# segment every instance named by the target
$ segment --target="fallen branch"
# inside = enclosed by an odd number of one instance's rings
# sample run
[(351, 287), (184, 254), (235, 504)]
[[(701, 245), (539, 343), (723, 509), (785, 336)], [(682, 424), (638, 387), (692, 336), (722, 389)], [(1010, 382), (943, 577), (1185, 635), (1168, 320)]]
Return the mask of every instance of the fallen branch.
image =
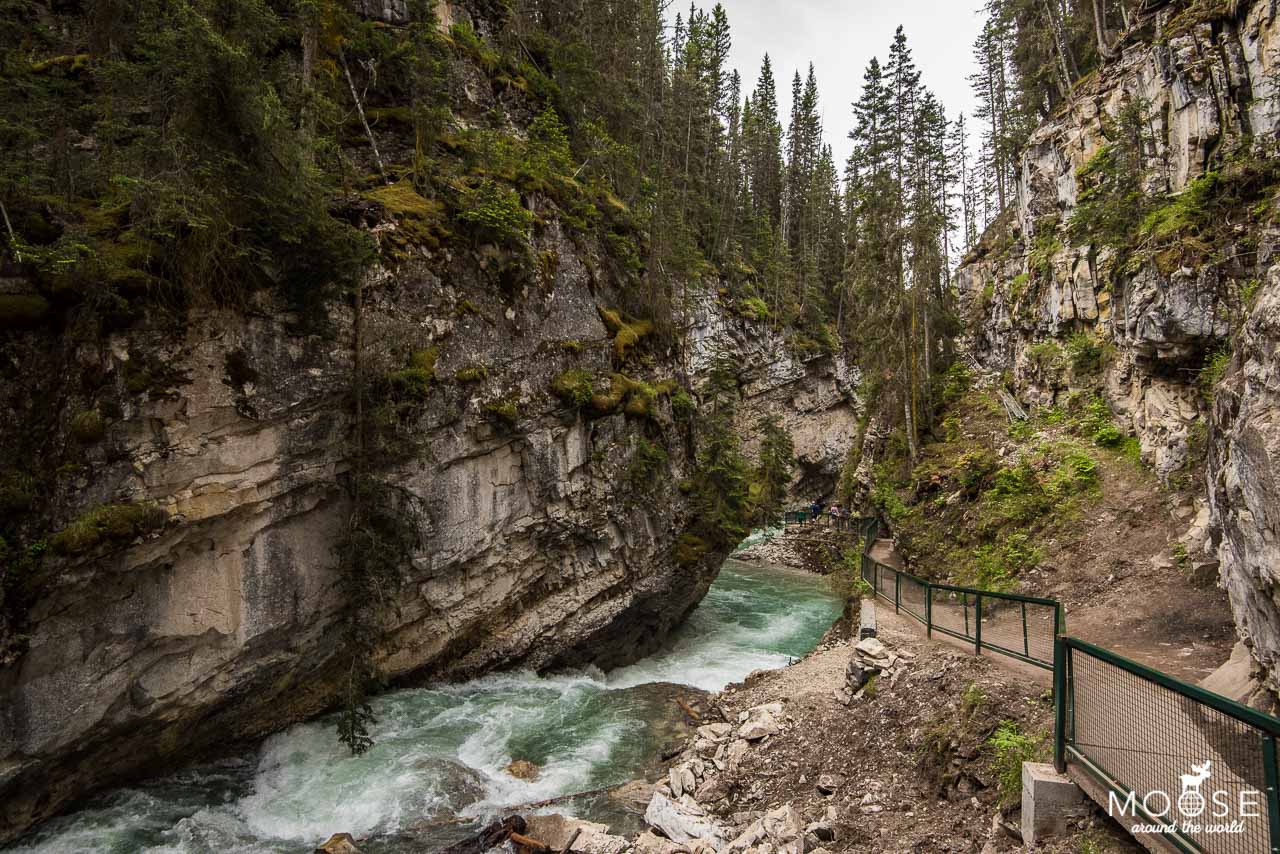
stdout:
[(516, 832), (512, 832), (508, 837), (510, 841), (516, 844), (533, 850), (542, 854), (548, 854), (553, 851), (548, 845), (532, 838)]
[(22, 258), (17, 239), (9, 217), (2, 201), (0, 201), (0, 213), (3, 217), (3, 220), (9, 236), (10, 244), (15, 256), (17, 262), (22, 264)]
[(676, 698), (675, 701), (680, 708), (695, 722), (701, 722), (701, 715), (687, 703), (680, 698)]
[(573, 832), (566, 843), (561, 849), (560, 854), (569, 854), (573, 845), (581, 834), (582, 832), (582, 828), (578, 826)]

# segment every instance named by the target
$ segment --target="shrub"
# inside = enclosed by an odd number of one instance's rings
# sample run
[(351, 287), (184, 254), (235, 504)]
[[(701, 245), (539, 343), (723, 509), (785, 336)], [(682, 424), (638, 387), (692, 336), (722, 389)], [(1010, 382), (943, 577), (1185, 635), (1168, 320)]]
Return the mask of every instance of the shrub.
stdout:
[(1069, 451), (1047, 479), (1046, 489), (1053, 497), (1062, 498), (1089, 491), (1097, 485), (1099, 478), (1097, 461), (1083, 451)]
[(42, 320), (50, 309), (50, 304), (44, 297), (34, 294), (0, 294), (0, 328), (14, 328), (23, 327), (35, 324)]
[(1020, 799), (1022, 791), (1022, 763), (1039, 761), (1044, 755), (1045, 740), (1043, 736), (1035, 736), (1024, 733), (1016, 722), (1006, 720), (1000, 724), (985, 745), (991, 770), (996, 778), (1001, 804), (1012, 804)]
[(508, 396), (485, 404), (483, 410), (486, 414), (508, 427), (516, 424), (520, 417), (520, 402), (517, 396)]
[(533, 220), (532, 213), (523, 206), (519, 194), (512, 188), (502, 185), (486, 177), (474, 188), (464, 193), (459, 219), (473, 227), (482, 238), (509, 245), (523, 244)]
[(406, 368), (388, 374), (387, 379), (394, 397), (400, 400), (407, 400), (421, 402), (427, 398), (431, 385), (435, 378), (435, 367), (439, 353), (438, 348), (434, 347), (414, 352), (410, 357), (409, 364)]
[(1082, 376), (1098, 374), (1102, 370), (1105, 354), (1104, 347), (1098, 336), (1083, 332), (1072, 335), (1067, 342), (1067, 351), (1071, 366), (1074, 373)]
[(669, 458), (665, 449), (658, 445), (640, 437), (632, 454), (626, 472), (627, 482), (633, 492), (647, 492), (651, 490), (655, 482), (654, 478)]
[(682, 387), (673, 392), (670, 399), (673, 413), (676, 418), (687, 421), (693, 418), (697, 412), (697, 403), (690, 393)]
[(474, 383), (483, 381), (488, 377), (489, 373), (487, 367), (480, 365), (463, 367), (454, 373), (454, 378), (457, 382), (464, 383)]
[(744, 298), (739, 301), (738, 312), (742, 317), (755, 321), (763, 321), (769, 317), (769, 309), (764, 300), (758, 297), (753, 296)]
[(1225, 375), (1229, 367), (1231, 355), (1229, 350), (1222, 349), (1210, 353), (1207, 357), (1199, 375), (1199, 384), (1201, 392), (1207, 402), (1214, 401), (1215, 388)]
[(164, 526), (168, 518), (164, 511), (153, 505), (137, 503), (99, 505), (86, 513), (50, 538), (50, 544), (56, 552), (71, 555), (83, 553), (105, 542), (124, 542), (144, 533), (160, 529)]
[(594, 394), (591, 374), (587, 371), (580, 369), (571, 369), (561, 374), (552, 380), (550, 387), (553, 394), (567, 404), (579, 408), (590, 402)]

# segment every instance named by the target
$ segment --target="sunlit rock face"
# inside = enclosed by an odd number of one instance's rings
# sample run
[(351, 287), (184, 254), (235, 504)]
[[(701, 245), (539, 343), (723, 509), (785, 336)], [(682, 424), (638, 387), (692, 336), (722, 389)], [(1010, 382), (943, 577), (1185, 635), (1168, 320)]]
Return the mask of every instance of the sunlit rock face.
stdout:
[[(1140, 441), (1143, 459), (1166, 483), (1195, 486), (1207, 475), (1207, 505), (1189, 534), (1190, 559), (1197, 572), (1217, 566), (1232, 603), (1240, 633), (1266, 667), (1272, 689), (1280, 687), (1280, 611), (1275, 592), (1278, 497), (1272, 475), (1280, 439), (1274, 394), (1280, 375), (1275, 359), (1278, 231), (1272, 226), (1240, 227), (1191, 266), (1171, 257), (1121, 264), (1110, 249), (1076, 244), (1066, 226), (1078, 205), (1079, 171), (1107, 140), (1107, 132), (1127, 102), (1145, 105), (1151, 142), (1144, 152), (1150, 194), (1177, 194), (1206, 173), (1218, 156), (1250, 141), (1256, 146), (1274, 145), (1280, 130), (1280, 10), (1271, 2), (1241, 2), (1227, 16), (1199, 22), (1184, 14), (1185, 4), (1168, 4), (1145, 15), (1121, 46), (1121, 57), (1079, 84), (1071, 101), (1034, 132), (1022, 156), (1009, 211), (958, 270), (955, 282), (969, 330), (968, 350), (984, 369), (1006, 374), (1025, 403), (1060, 406), (1073, 391), (1100, 389), (1114, 414)], [(1107, 348), (1107, 366), (1100, 376), (1073, 362), (1072, 340), (1083, 333)], [(1228, 349), (1234, 352), (1227, 375), (1210, 400), (1200, 382), (1208, 356)]]

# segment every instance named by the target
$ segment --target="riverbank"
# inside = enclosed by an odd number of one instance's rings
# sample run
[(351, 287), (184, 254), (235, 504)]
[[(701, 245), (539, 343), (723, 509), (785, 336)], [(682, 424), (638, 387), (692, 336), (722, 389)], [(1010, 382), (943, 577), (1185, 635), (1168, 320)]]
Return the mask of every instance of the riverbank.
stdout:
[[(1047, 674), (1016, 672), (987, 657), (976, 657), (945, 642), (925, 639), (915, 627), (882, 608), (879, 638), (857, 650), (857, 640), (830, 639), (796, 664), (727, 687), (710, 701), (724, 720), (703, 725), (669, 764), (667, 777), (654, 788), (661, 810), (648, 809), (652, 830), (633, 839), (636, 854), (674, 854), (682, 843), (681, 823), (715, 829), (709, 842), (719, 851), (830, 852), (1000, 852), (1021, 850), (1017, 792), (1004, 772), (1025, 760), (1048, 757), (1053, 707)], [(1138, 851), (1105, 817), (1090, 809), (1078, 817), (1071, 837), (1044, 851), (1078, 851), (1087, 840), (1099, 851)], [(857, 692), (849, 692), (848, 671), (850, 660), (866, 660), (871, 652), (882, 672)], [(998, 730), (1009, 749), (992, 744)]]

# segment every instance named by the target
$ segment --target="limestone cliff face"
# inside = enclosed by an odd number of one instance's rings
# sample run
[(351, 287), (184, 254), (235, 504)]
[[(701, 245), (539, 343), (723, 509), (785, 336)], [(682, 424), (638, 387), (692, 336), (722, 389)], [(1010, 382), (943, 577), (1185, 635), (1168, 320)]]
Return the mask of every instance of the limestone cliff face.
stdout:
[[(154, 502), (169, 520), (160, 531), (46, 561), (47, 575), (29, 612), (27, 651), (0, 674), (0, 837), (7, 836), (95, 787), (255, 738), (331, 706), (335, 695), (336, 623), (344, 607), (335, 551), (346, 533), (352, 445), (352, 311), (331, 308), (326, 335), (302, 333), (293, 318), (265, 304), (259, 312), (199, 312), (181, 326), (142, 325), (93, 347), (30, 332), (9, 341), (4, 393), (14, 425), (30, 421), (34, 399), (60, 399), (50, 441), (69, 443), (67, 419), (83, 404), (83, 376), (98, 377), (111, 414), (104, 437), (85, 448), (78, 473), (58, 480), (53, 531), (102, 503)], [(551, 227), (536, 248), (556, 257), (555, 271), (516, 299), (500, 298), (465, 252), (444, 267), (424, 261), (376, 271), (366, 284), (363, 313), (366, 368), (375, 374), (403, 367), (411, 352), (433, 351), (435, 379), (419, 410), (392, 430), (399, 456), (381, 472), (416, 529), (420, 544), (402, 570), (400, 592), (384, 620), (378, 666), (387, 679), (461, 678), (496, 668), (620, 664), (650, 652), (702, 597), (719, 567), (719, 553), (681, 564), (672, 545), (692, 522), (678, 483), (692, 474), (687, 441), (663, 398), (650, 416), (586, 416), (548, 391), (553, 379), (570, 368), (608, 378), (613, 347), (597, 308), (615, 299), (597, 270), (598, 258)], [(711, 350), (727, 349), (745, 369), (745, 410), (778, 412), (792, 430), (806, 467), (806, 488), (830, 488), (848, 445), (856, 401), (848, 368), (830, 356), (801, 364), (762, 326), (726, 316), (712, 299), (704, 304), (689, 343), (655, 366), (653, 374), (697, 379)], [(641, 440), (665, 447), (669, 459), (640, 481), (628, 474)], [(145, 364), (152, 386), (126, 384)]]
[[(1013, 207), (960, 269), (956, 281), (971, 333), (969, 350), (983, 367), (1008, 374), (1019, 396), (1033, 404), (1058, 404), (1071, 390), (1101, 386), (1114, 413), (1140, 439), (1143, 458), (1163, 480), (1200, 491), (1207, 475), (1208, 499), (1186, 540), (1195, 570), (1219, 573), (1231, 599), (1239, 630), (1267, 669), (1271, 689), (1280, 688), (1280, 605), (1275, 596), (1279, 494), (1272, 473), (1280, 459), (1275, 393), (1280, 367), (1274, 360), (1280, 293), (1276, 253), (1280, 231), (1267, 223), (1239, 227), (1195, 263), (1118, 264), (1110, 249), (1073, 244), (1065, 226), (1079, 202), (1078, 170), (1098, 151), (1126, 101), (1145, 104), (1151, 141), (1144, 154), (1150, 194), (1177, 193), (1222, 161), (1221, 154), (1251, 139), (1255, 150), (1271, 151), (1280, 130), (1280, 8), (1268, 0), (1231, 4), (1233, 12), (1197, 19), (1182, 3), (1156, 4), (1125, 41), (1121, 58), (1080, 83), (1070, 104), (1033, 133), (1023, 154)], [(1071, 359), (1071, 337), (1083, 332), (1097, 337), (1108, 353), (1101, 377)], [(1209, 404), (1202, 383), (1208, 354), (1233, 349), (1231, 369)]]

